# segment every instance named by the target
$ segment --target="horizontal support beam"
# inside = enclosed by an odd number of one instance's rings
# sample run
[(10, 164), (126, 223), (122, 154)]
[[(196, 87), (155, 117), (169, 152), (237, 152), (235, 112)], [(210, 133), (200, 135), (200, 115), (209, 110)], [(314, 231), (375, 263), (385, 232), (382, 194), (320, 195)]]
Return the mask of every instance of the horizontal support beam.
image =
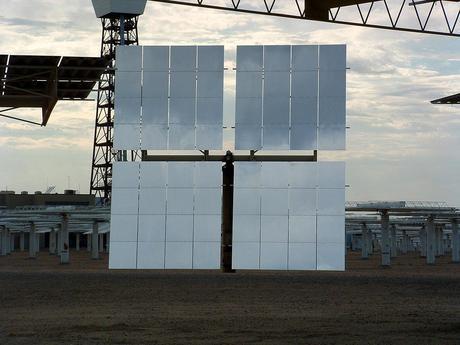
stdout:
[[(278, 155), (256, 154), (243, 155), (237, 154), (232, 155), (234, 162), (248, 162), (252, 161), (257, 162), (317, 162), (318, 155), (316, 150), (313, 155)], [(201, 155), (181, 155), (171, 154), (167, 155), (163, 154), (159, 155), (149, 155), (146, 151), (142, 151), (142, 161), (165, 162), (190, 162), (211, 161), (218, 162), (216, 161), (225, 162), (227, 159), (228, 155), (212, 155), (205, 153)]]

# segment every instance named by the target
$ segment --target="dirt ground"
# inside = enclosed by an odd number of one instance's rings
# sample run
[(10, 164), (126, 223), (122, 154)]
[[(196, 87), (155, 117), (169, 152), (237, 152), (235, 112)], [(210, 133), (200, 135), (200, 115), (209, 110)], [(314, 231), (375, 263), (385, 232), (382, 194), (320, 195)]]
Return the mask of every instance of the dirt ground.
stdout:
[(397, 259), (389, 270), (380, 268), (378, 255), (365, 261), (359, 259), (359, 253), (348, 254), (346, 272), (238, 272), (233, 274), (205, 271), (186, 272), (182, 271), (107, 271), (107, 255), (101, 260), (91, 261), (87, 252), (71, 252), (71, 265), (59, 265), (56, 257), (43, 252), (34, 260), (27, 259), (25, 253), (14, 253), (7, 257), (0, 257), (0, 344), (259, 344), (460, 344), (460, 265), (451, 264), (448, 257), (440, 258), (435, 266), (427, 266), (415, 253)]

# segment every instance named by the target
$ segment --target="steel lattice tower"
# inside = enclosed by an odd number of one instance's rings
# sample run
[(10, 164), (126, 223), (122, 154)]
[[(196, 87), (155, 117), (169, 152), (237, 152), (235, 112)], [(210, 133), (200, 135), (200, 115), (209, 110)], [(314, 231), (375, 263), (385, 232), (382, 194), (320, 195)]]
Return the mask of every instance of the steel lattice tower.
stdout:
[[(113, 141), (114, 107), (115, 75), (115, 50), (117, 45), (138, 45), (138, 16), (133, 16), (120, 15), (101, 19), (102, 25), (101, 57), (107, 58), (109, 68), (101, 77), (98, 87), (96, 116), (94, 136), (90, 192), (91, 193), (106, 200), (110, 198), (111, 192), (112, 163), (116, 153), (112, 151)], [(130, 158), (134, 160), (137, 154), (133, 151)]]

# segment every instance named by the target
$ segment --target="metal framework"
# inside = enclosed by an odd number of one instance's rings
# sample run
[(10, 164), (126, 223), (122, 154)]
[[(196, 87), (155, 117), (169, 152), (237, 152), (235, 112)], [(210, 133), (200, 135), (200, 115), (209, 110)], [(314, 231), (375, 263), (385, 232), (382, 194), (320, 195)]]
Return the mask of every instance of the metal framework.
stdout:
[(458, 25), (460, 14), (459, 0), (418, 1), (412, 0), (380, 0), (374, 1), (362, 0), (229, 0), (151, 0), (155, 2), (230, 11), (298, 19), (310, 20), (333, 23), (366, 27), (451, 36), (460, 36)]
[[(95, 84), (100, 78), (106, 67), (106, 63), (104, 59), (97, 57), (71, 57), (32, 55), (0, 55), (0, 116), (45, 127), (57, 102), (62, 100), (69, 101), (83, 101), (87, 99)], [(38, 108), (42, 110), (42, 117), (41, 122), (35, 122), (4, 113), (22, 108)]]
[(443, 104), (460, 104), (460, 94), (456, 94), (454, 95), (453, 95), (438, 99), (431, 101), (432, 104), (440, 105)]
[[(114, 98), (115, 80), (114, 76), (115, 58), (115, 48), (119, 45), (138, 45), (138, 31), (137, 27), (138, 21), (138, 16), (126, 17), (123, 14), (116, 17), (102, 18), (102, 28), (101, 56), (110, 61), (109, 69), (101, 77), (98, 88), (96, 118), (95, 126), (91, 178), (90, 193), (106, 200), (110, 199), (111, 191), (112, 163), (114, 159), (114, 152), (112, 152), (113, 142), (114, 106)], [(131, 160), (136, 158), (137, 152), (131, 152)]]

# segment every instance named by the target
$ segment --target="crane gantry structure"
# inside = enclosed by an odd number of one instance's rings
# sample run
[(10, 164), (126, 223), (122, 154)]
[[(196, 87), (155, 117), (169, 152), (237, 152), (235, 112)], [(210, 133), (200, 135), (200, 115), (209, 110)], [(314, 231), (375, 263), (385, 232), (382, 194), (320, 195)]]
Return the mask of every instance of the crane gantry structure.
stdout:
[(220, 0), (149, 0), (155, 2), (237, 12), (316, 21), (357, 26), (432, 34), (452, 36), (460, 36), (458, 25), (460, 14), (459, 0), (430, 1), (424, 0), (420, 1), (410, 0), (379, 0), (375, 1), (363, 0), (237, 0), (224, 1)]
[[(384, 29), (456, 37), (460, 37), (460, 0), (440, 0), (436, 1), (424, 0), (379, 0), (375, 1), (363, 0), (148, 0), (157, 3), (186, 6), (204, 9), (229, 11), (237, 13), (253, 14), (310, 21), (315, 21), (380, 29)], [(109, 199), (111, 195), (112, 162), (116, 154), (113, 150), (113, 130), (115, 77), (113, 67), (102, 76), (99, 86), (96, 117), (90, 191), (98, 197)], [(101, 48), (101, 55), (111, 61), (111, 66), (115, 67), (115, 46), (120, 45), (138, 44), (138, 33), (137, 28), (138, 18), (143, 12), (147, 0), (92, 0), (99, 18), (101, 18), (103, 29)], [(139, 159), (140, 155), (136, 152), (131, 152), (131, 156), (125, 155), (126, 159)], [(134, 7), (136, 11), (123, 11)], [(98, 14), (97, 6), (102, 12)]]

